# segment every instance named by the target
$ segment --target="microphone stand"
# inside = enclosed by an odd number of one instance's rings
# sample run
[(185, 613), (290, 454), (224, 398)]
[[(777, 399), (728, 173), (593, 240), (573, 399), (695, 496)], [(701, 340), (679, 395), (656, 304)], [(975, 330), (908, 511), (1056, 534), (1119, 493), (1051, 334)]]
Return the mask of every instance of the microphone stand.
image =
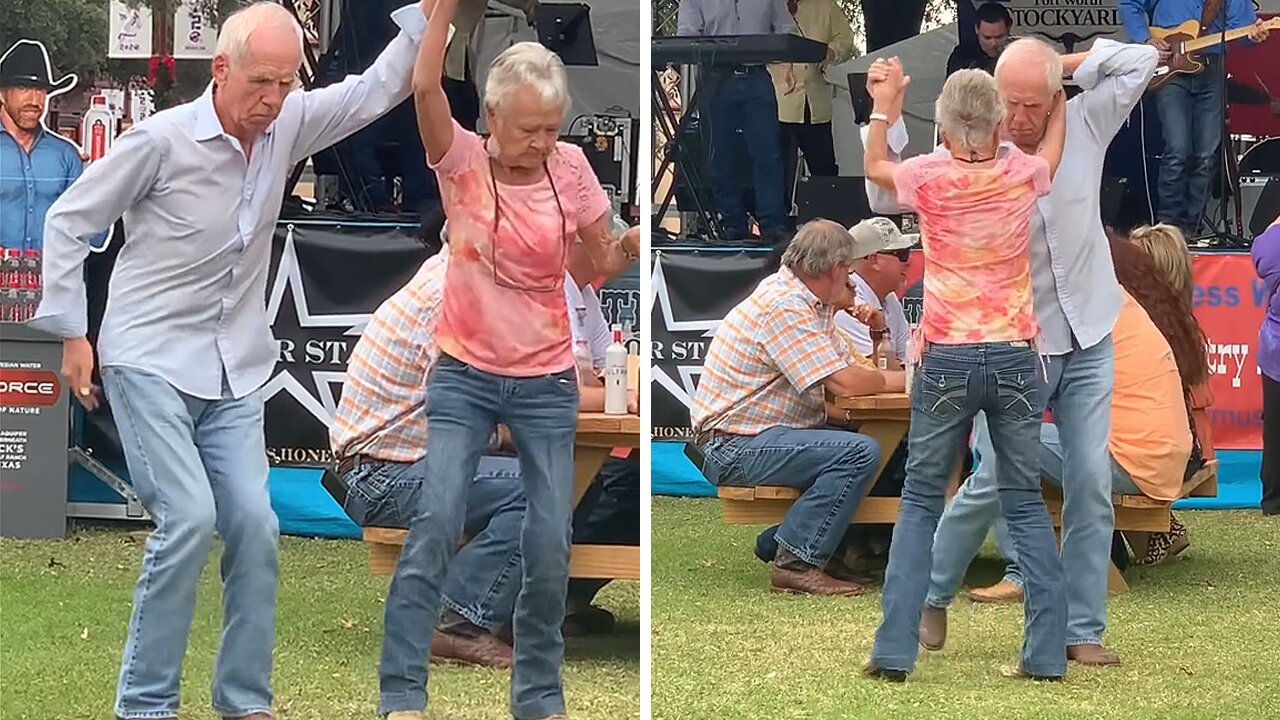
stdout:
[(1221, 228), (1215, 223), (1212, 231), (1208, 234), (1196, 238), (1196, 243), (1214, 248), (1235, 249), (1248, 248), (1250, 244), (1248, 240), (1231, 232), (1229, 212), (1228, 183), (1232, 163), (1230, 157), (1231, 149), (1227, 113), (1228, 109), (1227, 94), (1228, 77), (1227, 64), (1228, 53), (1227, 30), (1227, 2), (1223, 1), (1219, 10), (1219, 18), (1221, 22), (1220, 65), (1219, 77), (1220, 85), (1220, 148), (1218, 161), (1221, 163), (1219, 175), (1219, 207), (1221, 215)]

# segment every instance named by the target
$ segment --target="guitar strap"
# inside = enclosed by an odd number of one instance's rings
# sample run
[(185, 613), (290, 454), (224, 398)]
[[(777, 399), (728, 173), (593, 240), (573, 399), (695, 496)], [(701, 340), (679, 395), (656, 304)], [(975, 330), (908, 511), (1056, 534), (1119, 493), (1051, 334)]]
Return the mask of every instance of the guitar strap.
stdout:
[(1203, 36), (1207, 33), (1208, 29), (1216, 18), (1222, 5), (1222, 0), (1206, 0), (1203, 9), (1202, 16), (1200, 22), (1200, 35)]

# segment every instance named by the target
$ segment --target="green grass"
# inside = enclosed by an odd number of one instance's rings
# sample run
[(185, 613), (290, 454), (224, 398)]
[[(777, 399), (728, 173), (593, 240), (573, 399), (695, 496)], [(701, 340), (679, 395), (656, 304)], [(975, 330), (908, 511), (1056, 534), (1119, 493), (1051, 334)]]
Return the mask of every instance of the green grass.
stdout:
[[(875, 718), (1089, 720), (1262, 720), (1280, 715), (1280, 524), (1255, 512), (1186, 512), (1179, 515), (1190, 529), (1192, 546), (1183, 556), (1164, 566), (1129, 573), (1132, 592), (1110, 598), (1107, 644), (1121, 654), (1123, 665), (1109, 669), (1070, 668), (1065, 684), (1038, 684), (1001, 679), (999, 668), (1014, 664), (1021, 639), (1022, 606), (981, 606), (961, 599), (951, 611), (948, 645), (942, 653), (924, 655), (905, 686), (876, 682), (859, 676), (880, 618), (878, 589), (854, 599), (804, 598), (769, 594), (767, 568), (751, 554), (758, 528), (724, 525), (716, 500), (654, 500), (652, 528), (652, 704), (654, 720), (741, 718)], [(999, 562), (986, 558), (971, 568), (968, 583), (986, 584), (999, 578)]]
[[(0, 720), (97, 720), (111, 717), (117, 673), (143, 543), (128, 533), (99, 531), (80, 534), (64, 542), (0, 540)], [(377, 692), (377, 663), (382, 635), (383, 606), (388, 579), (370, 576), (362, 543), (285, 538), (281, 542), (281, 583), (278, 606), (274, 682), (277, 720), (367, 720), (375, 716)], [(569, 709), (575, 718), (603, 720), (639, 718), (639, 584), (615, 581), (602, 592), (598, 602), (618, 615), (619, 627), (611, 636), (569, 642), (565, 679)], [(481, 720), (507, 718), (508, 673), (500, 671), (433, 666), (429, 685), (432, 719)], [(209, 682), (220, 629), (218, 554), (215, 550), (202, 580), (183, 676), (183, 720), (212, 717)]]

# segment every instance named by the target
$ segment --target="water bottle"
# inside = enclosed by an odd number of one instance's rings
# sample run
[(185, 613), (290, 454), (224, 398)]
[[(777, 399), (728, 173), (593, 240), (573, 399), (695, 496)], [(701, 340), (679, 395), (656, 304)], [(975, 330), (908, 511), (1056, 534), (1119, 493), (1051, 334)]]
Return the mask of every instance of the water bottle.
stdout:
[(890, 334), (887, 329), (874, 349), (874, 361), (876, 366), (880, 371), (885, 372), (890, 370), (889, 356), (892, 346)]
[(626, 348), (622, 341), (622, 327), (616, 324), (612, 326), (612, 341), (605, 353), (605, 413), (609, 415), (621, 415), (627, 413), (627, 368), (628, 360)]

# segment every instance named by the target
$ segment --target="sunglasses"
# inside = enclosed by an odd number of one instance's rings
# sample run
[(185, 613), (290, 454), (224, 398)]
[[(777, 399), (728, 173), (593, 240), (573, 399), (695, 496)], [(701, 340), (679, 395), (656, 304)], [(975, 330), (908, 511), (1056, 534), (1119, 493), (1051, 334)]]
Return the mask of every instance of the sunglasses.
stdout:
[(906, 263), (910, 261), (911, 253), (911, 248), (901, 248), (903, 249), (880, 251), (882, 252), (876, 253), (880, 255), (892, 256), (896, 258), (900, 261)]

